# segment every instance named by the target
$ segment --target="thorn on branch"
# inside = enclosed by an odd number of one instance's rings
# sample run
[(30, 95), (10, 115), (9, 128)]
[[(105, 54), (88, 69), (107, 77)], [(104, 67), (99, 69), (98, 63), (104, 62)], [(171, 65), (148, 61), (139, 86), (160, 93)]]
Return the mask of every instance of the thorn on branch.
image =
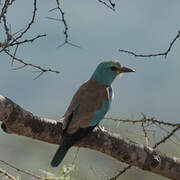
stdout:
[(49, 17), (45, 17), (48, 19), (60, 22), (62, 22), (62, 20), (57, 18)]
[(109, 2), (114, 9), (115, 7), (115, 3), (114, 3), (110, 0), (109, 1)]
[[(99, 2), (105, 5), (106, 7), (112, 10), (115, 11), (115, 3), (113, 3), (111, 0), (109, 0), (109, 4), (102, 0), (98, 0), (98, 2)], [(109, 5), (110, 4), (110, 5)]]
[(38, 75), (34, 78), (32, 79), (35, 80), (39, 78), (39, 77), (43, 75), (44, 71), (42, 71), (38, 74), (40, 75)]
[(75, 44), (69, 42), (65, 42), (60, 45), (56, 47), (59, 48), (60, 48), (67, 44), (74, 47), (79, 48), (80, 48), (82, 47)]
[(13, 55), (12, 61), (11, 64), (12, 66), (14, 62), (14, 57), (15, 57), (18, 49), (18, 45), (17, 44)]
[[(26, 64), (22, 65), (24, 66), (20, 66), (16, 68), (11, 69), (13, 70), (18, 70), (22, 69), (28, 65)], [(13, 59), (15, 59), (14, 56)]]
[(170, 51), (171, 51), (172, 47), (177, 39), (180, 37), (180, 29), (174, 39), (170, 42), (170, 44), (168, 48), (165, 52), (163, 52), (152, 54), (137, 54), (134, 52), (127, 50), (119, 49), (118, 51), (132, 55), (136, 57), (144, 57), (142, 58), (146, 57), (150, 57), (163, 56), (166, 58)]

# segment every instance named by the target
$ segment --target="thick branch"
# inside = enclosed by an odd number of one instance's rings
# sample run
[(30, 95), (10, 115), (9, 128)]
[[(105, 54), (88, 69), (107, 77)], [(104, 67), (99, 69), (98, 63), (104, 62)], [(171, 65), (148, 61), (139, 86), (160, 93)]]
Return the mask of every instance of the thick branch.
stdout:
[[(106, 154), (120, 161), (140, 168), (163, 176), (171, 179), (178, 180), (180, 176), (180, 158), (172, 157), (146, 146), (139, 144), (128, 139), (123, 138), (116, 134), (105, 131), (100, 133), (95, 129), (89, 136), (85, 138), (76, 145), (82, 147), (89, 148)], [(33, 138), (50, 143), (59, 144), (61, 139), (62, 129), (62, 123), (56, 121), (38, 117), (27, 111), (23, 109), (9, 99), (2, 96), (0, 96), (0, 119), (2, 122), (1, 128), (7, 133), (11, 133)]]

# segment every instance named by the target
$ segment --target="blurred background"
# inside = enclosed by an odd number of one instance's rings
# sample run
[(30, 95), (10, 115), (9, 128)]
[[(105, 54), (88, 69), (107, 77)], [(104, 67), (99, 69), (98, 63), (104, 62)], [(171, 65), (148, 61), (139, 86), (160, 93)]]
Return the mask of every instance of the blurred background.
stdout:
[[(33, 68), (26, 68), (18, 70), (13, 70), (13, 68), (21, 66), (21, 64), (15, 63), (12, 67), (10, 58), (2, 54), (0, 56), (0, 94), (8, 97), (28, 111), (40, 116), (58, 120), (62, 116), (70, 102), (73, 95), (80, 85), (89, 79), (97, 65), (102, 61), (116, 59), (122, 64), (131, 67), (136, 70), (136, 73), (129, 74), (115, 80), (113, 86), (115, 97), (110, 110), (108, 116), (116, 117), (124, 119), (138, 119), (142, 118), (141, 113), (145, 114), (149, 117), (154, 117), (157, 119), (170, 122), (179, 122), (180, 98), (180, 85), (179, 81), (180, 73), (180, 40), (176, 41), (171, 51), (166, 58), (162, 57), (142, 58), (136, 58), (130, 55), (118, 52), (119, 48), (145, 54), (163, 52), (167, 49), (170, 43), (177, 33), (180, 28), (180, 13), (179, 9), (180, 5), (180, 0), (169, 1), (167, 0), (155, 1), (138, 0), (138, 1), (123, 0), (116, 2), (116, 12), (112, 11), (97, 1), (87, 1), (82, 0), (76, 1), (61, 1), (62, 8), (65, 12), (65, 16), (68, 26), (69, 41), (82, 47), (78, 48), (68, 45), (58, 48), (56, 47), (64, 42), (64, 37), (63, 32), (64, 28), (63, 24), (46, 18), (47, 17), (58, 17), (57, 11), (47, 12), (56, 6), (55, 1), (37, 1), (37, 15), (30, 31), (27, 33), (26, 38), (33, 37), (39, 34), (47, 34), (46, 38), (42, 38), (31, 44), (23, 45), (18, 51), (17, 56), (27, 61), (46, 68), (50, 67), (61, 72), (60, 74), (46, 73), (34, 81), (33, 79), (36, 75)], [(51, 169), (50, 162), (58, 146), (15, 135), (9, 135), (0, 130), (0, 159), (4, 160), (15, 165), (20, 168), (31, 171), (35, 174), (40, 174), (39, 168), (55, 172), (59, 169)], [(118, 171), (124, 167), (124, 164), (104, 155), (104, 154), (87, 149), (80, 148), (75, 163), (75, 169), (73, 173), (74, 179), (91, 180), (98, 179), (96, 174), (102, 179), (115, 175)], [(32, 16), (33, 2), (20, 0), (15, 2), (9, 10), (8, 15), (9, 22), (13, 33), (25, 27)], [(122, 123), (118, 124), (110, 120), (104, 120), (101, 125), (120, 135), (145, 144), (145, 141), (141, 127), (135, 124), (126, 124)], [(134, 168), (133, 168), (118, 178), (124, 180), (132, 180), (136, 179), (143, 180), (165, 180), (165, 178)], [(171, 155), (180, 157), (180, 147), (171, 141), (168, 141), (159, 147), (160, 150)], [(159, 129), (154, 128), (150, 134), (151, 139), (150, 142), (152, 145), (163, 137), (163, 132)], [(77, 148), (73, 147), (69, 152), (63, 162), (64, 165), (69, 165), (73, 160), (77, 152)], [(22, 175), (22, 179), (32, 179), (31, 177)]]

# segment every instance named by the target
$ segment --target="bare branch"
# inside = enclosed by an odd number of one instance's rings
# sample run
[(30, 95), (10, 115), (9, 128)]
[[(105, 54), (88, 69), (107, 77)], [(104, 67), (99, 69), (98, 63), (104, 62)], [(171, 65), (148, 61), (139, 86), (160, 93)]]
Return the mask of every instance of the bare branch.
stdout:
[(134, 123), (151, 122), (153, 124), (157, 124), (162, 125), (174, 127), (180, 126), (180, 123), (173, 123), (161, 121), (157, 120), (153, 118), (147, 118), (146, 116), (144, 117), (143, 115), (143, 118), (139, 120), (135, 120), (123, 119), (110, 117), (106, 117), (103, 119), (108, 119), (119, 122), (131, 123), (135, 124)]
[[(14, 43), (14, 41), (10, 43), (6, 40), (5, 42), (0, 44), (0, 47), (2, 47), (2, 50), (0, 50), (0, 53), (4, 51), (8, 48), (10, 47), (17, 46), (21, 45), (25, 43), (32, 43), (36, 40), (42, 37), (45, 37), (47, 35), (45, 34), (41, 35), (37, 35), (36, 37), (30, 39), (26, 39), (21, 41), (17, 41), (17, 39)], [(11, 35), (11, 39), (15, 40), (16, 39), (12, 36)]]
[(65, 39), (63, 43), (56, 48), (59, 48), (67, 44), (75, 47), (80, 48), (80, 46), (74, 44), (69, 41), (68, 26), (67, 22), (65, 18), (65, 13), (62, 9), (62, 5), (61, 7), (59, 0), (56, 0), (56, 5), (58, 6), (48, 11), (51, 12), (55, 10), (58, 10), (60, 12), (61, 18), (60, 20), (59, 18), (47, 17), (47, 18), (52, 20), (62, 22), (64, 26), (64, 33), (63, 31), (65, 38)]
[[(175, 157), (171, 157), (158, 151), (151, 148), (124, 138), (120, 137), (119, 135), (104, 131), (100, 133), (95, 129), (90, 135), (82, 140), (76, 144), (76, 146), (88, 148), (96, 150), (106, 154), (120, 161), (128, 164), (132, 166), (135, 166), (140, 168), (163, 176), (175, 180), (179, 180), (180, 174), (180, 158)], [(0, 96), (0, 120), (2, 121), (1, 128), (7, 133), (16, 134), (51, 143), (55, 144), (59, 144), (62, 136), (62, 123), (56, 121), (38, 117), (27, 111), (26, 111), (16, 104), (7, 98)]]
[(7, 46), (9, 47), (11, 46), (20, 45), (26, 43), (32, 43), (36, 40), (42, 37), (46, 37), (46, 34), (41, 34), (43, 35), (38, 35), (35, 37), (31, 39), (26, 39), (22, 41), (17, 41), (13, 43), (11, 43)]
[(30, 30), (31, 26), (34, 22), (36, 14), (37, 8), (37, 0), (34, 0), (33, 7), (33, 13), (32, 18), (28, 25), (27, 26), (24, 31), (21, 32), (19, 36), (18, 36), (14, 39), (13, 39), (12, 43), (16, 42), (18, 39), (22, 38), (25, 33), (29, 30)]
[[(141, 123), (141, 124), (143, 131), (143, 132), (145, 136), (147, 147), (149, 143), (149, 139), (146, 131), (145, 126), (144, 124), (147, 123), (151, 123), (151, 125), (158, 125), (158, 127), (163, 128), (160, 125), (175, 127), (172, 131), (171, 133), (167, 133), (169, 134), (160, 141), (156, 143), (153, 147), (154, 149), (158, 147), (161, 144), (171, 137), (180, 127), (180, 123), (171, 123), (157, 120), (153, 118), (148, 118), (142, 113), (143, 118), (139, 120), (127, 120), (129, 119), (124, 120), (122, 119), (109, 117), (105, 117), (105, 119), (108, 119), (119, 122), (133, 123)], [(118, 178), (118, 177), (124, 173), (133, 166), (130, 165), (128, 167), (123, 170), (122, 170), (115, 175), (114, 177), (110, 178), (110, 180), (114, 180)]]
[(109, 179), (110, 180), (115, 180), (129, 169), (133, 166), (129, 165), (126, 167), (115, 175), (115, 176)]
[[(180, 144), (178, 142), (180, 142), (179, 138), (177, 137), (175, 133), (170, 137), (168, 138), (169, 140), (170, 141), (179, 147), (180, 147)], [(155, 125), (167, 134), (167, 136), (170, 134), (169, 130), (166, 129), (160, 125), (156, 124)], [(175, 138), (177, 142), (175, 142), (172, 138), (173, 136)], [(166, 136), (162, 138), (162, 139), (166, 137)], [(173, 131), (172, 129), (171, 131)], [(177, 125), (177, 127), (178, 127), (178, 126)], [(159, 145), (160, 145), (160, 144), (159, 143)]]
[(44, 179), (42, 177), (38, 176), (35, 175), (29, 172), (22, 169), (18, 168), (15, 166), (5, 161), (1, 160), (0, 161), (0, 162), (6, 165), (11, 168), (15, 169), (16, 171), (21, 172), (28, 175), (33, 177), (37, 179)]
[(17, 68), (14, 68), (14, 70), (22, 69), (23, 68), (28, 66), (31, 67), (35, 68), (40, 70), (40, 75), (38, 75), (38, 77), (44, 73), (47, 72), (51, 72), (59, 74), (60, 72), (55, 70), (42, 68), (41, 66), (38, 66), (31, 63), (28, 63), (23, 60), (16, 57), (6, 50), (5, 49), (6, 54), (10, 56), (12, 59), (13, 57), (13, 62), (14, 60), (21, 63), (22, 64), (24, 65)]
[(136, 57), (151, 57), (160, 56), (164, 56), (166, 58), (169, 52), (171, 51), (172, 47), (177, 39), (180, 37), (180, 29), (177, 34), (173, 40), (171, 41), (169, 46), (167, 50), (164, 52), (152, 54), (137, 54), (131, 51), (120, 49), (118, 50), (121, 52), (126, 53), (132, 55)]
[[(0, 162), (11, 168), (16, 170), (16, 171), (27, 175), (32, 177), (33, 178), (43, 180), (57, 180), (55, 179), (59, 180), (59, 178), (56, 178), (52, 177), (54, 178), (49, 178), (36, 175), (35, 175), (32, 173), (28, 171), (18, 168), (15, 166), (5, 161), (1, 160), (0, 161)], [(0, 173), (2, 173), (6, 176), (11, 180), (15, 180), (17, 179), (7, 173), (6, 171), (2, 171), (1, 167), (0, 169)]]
[(173, 136), (175, 132), (176, 132), (180, 129), (180, 125), (178, 126), (171, 131), (171, 133), (170, 133), (161, 140), (154, 145), (153, 148), (155, 148), (166, 141), (168, 139), (172, 136)]
[[(10, 5), (15, 1), (13, 0), (6, 0), (3, 5), (0, 16), (0, 24), (2, 19), (3, 25), (4, 23), (4, 28), (6, 36), (6, 40), (5, 38), (4, 42), (0, 42), (0, 49), (1, 47), (0, 53), (4, 52), (13, 59), (11, 64), (13, 65), (14, 61), (16, 61), (24, 65), (21, 66), (13, 69), (16, 70), (21, 69), (28, 66), (35, 68), (40, 70), (40, 73), (36, 78), (43, 74), (43, 73), (48, 72), (60, 73), (61, 72), (50, 69), (43, 68), (37, 65), (35, 65), (31, 63), (27, 63), (23, 60), (16, 57), (17, 51), (20, 45), (22, 45), (25, 43), (31, 43), (40, 38), (46, 36), (46, 34), (38, 35), (37, 36), (30, 39), (28, 39), (22, 40), (22, 38), (31, 28), (31, 27), (35, 20), (37, 9), (37, 0), (34, 0), (33, 7), (32, 17), (26, 28), (24, 28), (17, 32), (12, 35), (11, 34), (9, 26), (8, 28), (8, 23), (6, 17), (7, 10)], [(13, 53), (10, 52), (12, 47), (16, 47), (15, 48)]]

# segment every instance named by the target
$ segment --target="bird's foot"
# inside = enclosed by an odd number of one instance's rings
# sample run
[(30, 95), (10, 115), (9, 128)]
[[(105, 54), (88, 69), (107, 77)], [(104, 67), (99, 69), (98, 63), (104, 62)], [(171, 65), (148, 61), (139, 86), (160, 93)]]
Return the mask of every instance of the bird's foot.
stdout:
[(102, 125), (102, 127), (99, 125), (97, 125), (98, 130), (103, 132), (104, 130), (105, 132), (105, 129)]
[(99, 125), (97, 125), (97, 128), (99, 132), (98, 134), (98, 138), (102, 135), (100, 134), (104, 134), (102, 133), (106, 131), (104, 127)]

